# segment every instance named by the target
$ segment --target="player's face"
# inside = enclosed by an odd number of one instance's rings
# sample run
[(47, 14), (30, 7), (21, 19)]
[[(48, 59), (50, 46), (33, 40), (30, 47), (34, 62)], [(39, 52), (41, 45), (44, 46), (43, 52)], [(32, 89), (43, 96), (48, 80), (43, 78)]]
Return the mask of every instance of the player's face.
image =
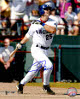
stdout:
[(44, 11), (45, 12), (42, 16), (42, 20), (45, 21), (47, 21), (49, 17), (50, 13), (50, 8), (45, 8)]
[(50, 8), (45, 8), (44, 11), (45, 12), (44, 15), (49, 16), (50, 14)]

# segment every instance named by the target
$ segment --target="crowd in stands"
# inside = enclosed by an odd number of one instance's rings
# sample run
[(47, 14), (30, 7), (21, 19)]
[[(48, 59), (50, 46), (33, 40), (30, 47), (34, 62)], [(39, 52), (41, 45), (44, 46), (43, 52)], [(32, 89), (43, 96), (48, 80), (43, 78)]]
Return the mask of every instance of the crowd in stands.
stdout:
[[(38, 10), (40, 6), (41, 5), (45, 3), (46, 4), (51, 4), (56, 7), (54, 8), (56, 9), (52, 9), (51, 14), (51, 18), (55, 19), (58, 25), (58, 29), (57, 30), (56, 35), (66, 35), (66, 34), (70, 36), (75, 36), (80, 35), (79, 33), (80, 31), (80, 26), (79, 28), (80, 20), (80, 0), (1, 0), (0, 3), (1, 3), (0, 10), (0, 33), (1, 33), (0, 35), (10, 35), (15, 36), (16, 34), (19, 35), (21, 35), (19, 29), (20, 29), (25, 32), (23, 33), (25, 34), (30, 25), (30, 24), (32, 21), (37, 19), (38, 17), (39, 19), (39, 14)], [(67, 29), (67, 33), (65, 32)], [(23, 24), (20, 24), (21, 22)], [(18, 22), (19, 24), (17, 24)], [(18, 34), (16, 33), (18, 32)]]
[(16, 78), (15, 77), (16, 72), (15, 74), (16, 70), (15, 65), (16, 67), (14, 59), (16, 58), (14, 58), (15, 54), (14, 56), (10, 58), (10, 54), (14, 49), (14, 47), (10, 45), (11, 43), (9, 38), (6, 38), (4, 39), (2, 44), (0, 44), (0, 81), (4, 81), (3, 82), (8, 81), (12, 81)]

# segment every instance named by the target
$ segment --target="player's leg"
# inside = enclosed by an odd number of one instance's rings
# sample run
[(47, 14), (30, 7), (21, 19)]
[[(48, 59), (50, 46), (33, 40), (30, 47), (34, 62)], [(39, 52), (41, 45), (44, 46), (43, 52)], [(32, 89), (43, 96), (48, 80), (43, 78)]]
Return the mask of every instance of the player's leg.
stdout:
[(20, 84), (23, 84), (24, 85), (28, 82), (32, 80), (32, 79), (37, 73), (41, 68), (42, 66), (39, 64), (38, 63), (36, 60), (34, 60), (33, 65), (32, 64), (31, 68), (24, 78), (21, 80)]
[(32, 49), (32, 55), (35, 60), (34, 61), (31, 67), (31, 68), (24, 78), (22, 79), (20, 83), (24, 85), (32, 79), (41, 68), (42, 66), (45, 62), (46, 61), (42, 61), (46, 59), (45, 58), (46, 56), (40, 48), (35, 47), (33, 48)]
[[(23, 85), (24, 85), (32, 79), (39, 70), (41, 67), (42, 66), (44, 66), (44, 70), (45, 68), (44, 73), (44, 83), (43, 83), (47, 91), (50, 91), (51, 91), (49, 85), (49, 81), (50, 75), (52, 71), (53, 66), (52, 65), (52, 64), (48, 58), (45, 54), (45, 51), (41, 50), (43, 49), (37, 48), (34, 47), (32, 51), (32, 54), (33, 58), (37, 60), (37, 62), (35, 62), (32, 66), (30, 70), (26, 75), (21, 81), (18, 87), (19, 87), (19, 90), (22, 91), (23, 91)], [(46, 87), (47, 85), (47, 89)], [(21, 87), (21, 90), (20, 89)], [(49, 89), (50, 90), (48, 90), (48, 89)]]
[[(40, 68), (38, 62), (36, 62), (34, 61), (32, 65), (30, 70), (26, 75), (21, 81), (19, 85), (18, 86), (17, 85), (18, 93), (22, 93), (21, 94), (23, 93), (23, 86), (33, 78), (41, 67), (41, 66), (40, 64)], [(38, 48), (32, 48), (32, 54), (33, 58), (37, 60), (38, 61), (40, 61), (40, 59), (44, 60), (42, 59), (43, 55), (42, 57), (43, 54), (42, 50), (41, 50)]]
[(43, 65), (39, 63), (41, 62), (34, 60), (33, 64), (32, 64), (31, 68), (24, 78), (23, 78), (18, 86), (16, 86), (18, 91), (18, 93), (23, 94), (23, 86), (28, 82), (31, 80), (32, 80), (32, 79), (42, 67), (41, 65)]
[(33, 77), (37, 74), (38, 70), (38, 66), (40, 65), (37, 65), (35, 60), (34, 59), (33, 66), (32, 64), (31, 68), (24, 78), (23, 78), (18, 86), (16, 86), (18, 90), (18, 93), (23, 94), (23, 87), (27, 82), (31, 81)]
[(50, 60), (48, 58), (46, 61), (46, 67), (45, 65), (44, 69), (43, 80), (44, 78), (43, 85), (43, 90), (47, 93), (53, 95), (56, 93), (54, 92), (50, 89), (49, 82), (51, 73), (53, 69), (53, 66)]
[(56, 94), (50, 89), (49, 82), (51, 73), (53, 69), (53, 65), (49, 58), (47, 57), (48, 55), (48, 50), (43, 50), (39, 48), (37, 48), (36, 53), (36, 55), (33, 54), (35, 54), (34, 51), (35, 53), (35, 48), (33, 48), (33, 53), (32, 54), (34, 57), (35, 59), (37, 56), (37, 60), (39, 60), (42, 64), (43, 67), (44, 65), (44, 70), (43, 79), (44, 77), (43, 85), (43, 89), (49, 94)]
[[(44, 66), (44, 83), (45, 85), (48, 85), (49, 83), (50, 74), (51, 74), (53, 68), (53, 66), (52, 64), (46, 56), (45, 54), (42, 54), (42, 57), (45, 57), (41, 59), (41, 58), (40, 59), (38, 58), (38, 61), (34, 60), (33, 65), (31, 66), (31, 68), (27, 74), (26, 75), (21, 81), (20, 84), (22, 84), (25, 85), (28, 82), (33, 79), (32, 78), (37, 74), (38, 71), (42, 68), (42, 66)], [(46, 65), (47, 63), (49, 66)], [(41, 54), (40, 55), (41, 56)], [(46, 58), (47, 58), (47, 59)], [(44, 65), (45, 65), (45, 66)]]

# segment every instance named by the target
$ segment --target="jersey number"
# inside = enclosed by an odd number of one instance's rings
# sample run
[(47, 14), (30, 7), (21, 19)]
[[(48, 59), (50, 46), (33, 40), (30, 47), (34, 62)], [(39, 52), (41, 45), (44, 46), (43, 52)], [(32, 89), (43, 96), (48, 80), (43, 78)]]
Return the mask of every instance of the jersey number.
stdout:
[(47, 36), (46, 34), (46, 40), (48, 40), (52, 39), (52, 34), (48, 34)]

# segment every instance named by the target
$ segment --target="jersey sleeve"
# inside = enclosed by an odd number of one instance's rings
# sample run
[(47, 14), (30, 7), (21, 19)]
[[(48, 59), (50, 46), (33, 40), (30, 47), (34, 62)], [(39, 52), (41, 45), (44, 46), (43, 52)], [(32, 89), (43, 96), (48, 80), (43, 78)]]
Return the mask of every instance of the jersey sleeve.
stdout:
[(57, 26), (57, 23), (55, 22), (54, 21), (52, 27), (53, 25), (56, 29)]
[(50, 21), (50, 26), (52, 26), (56, 28), (57, 31), (57, 25), (56, 21), (52, 21), (51, 23)]
[(45, 24), (52, 26), (56, 28), (57, 26), (57, 22), (55, 20), (49, 19), (49, 21)]
[(50, 26), (52, 26), (56, 28), (57, 31), (57, 22), (55, 21), (51, 21), (50, 24)]
[(36, 28), (35, 24), (31, 24), (31, 25), (27, 33), (31, 36), (33, 36), (34, 33)]

